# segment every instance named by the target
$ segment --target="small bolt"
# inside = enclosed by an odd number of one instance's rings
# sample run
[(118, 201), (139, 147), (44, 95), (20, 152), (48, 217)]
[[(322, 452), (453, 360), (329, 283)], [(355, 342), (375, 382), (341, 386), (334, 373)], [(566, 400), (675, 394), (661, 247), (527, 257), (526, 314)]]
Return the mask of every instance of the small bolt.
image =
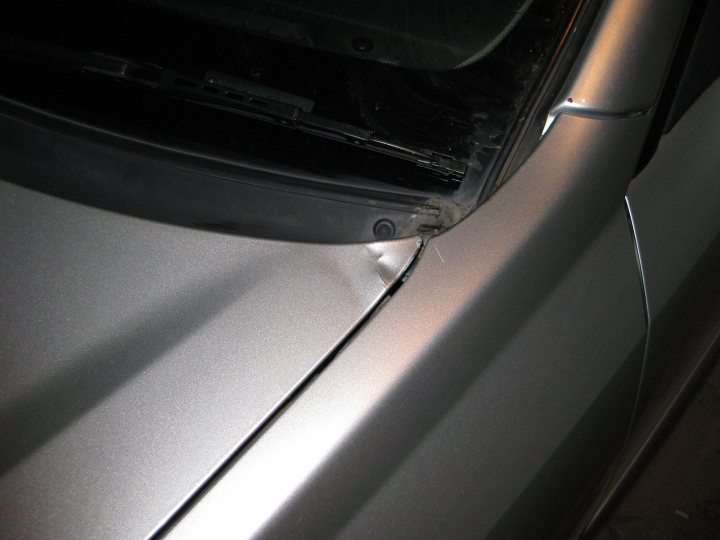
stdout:
[(375, 237), (380, 240), (391, 239), (395, 234), (395, 226), (393, 222), (387, 219), (381, 219), (375, 223), (373, 230)]
[(365, 53), (373, 51), (374, 46), (374, 42), (370, 38), (364, 37), (357, 37), (352, 40), (351, 44), (353, 49), (359, 52)]

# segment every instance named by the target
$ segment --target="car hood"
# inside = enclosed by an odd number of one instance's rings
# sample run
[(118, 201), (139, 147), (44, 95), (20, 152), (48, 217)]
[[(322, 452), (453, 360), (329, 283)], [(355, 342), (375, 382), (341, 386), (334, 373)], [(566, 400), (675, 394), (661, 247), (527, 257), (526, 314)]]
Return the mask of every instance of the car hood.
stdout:
[(419, 248), (418, 238), (353, 245), (315, 245), (254, 239), (154, 222), (89, 207), (0, 181), (0, 409), (0, 522), (9, 537), (148, 537), (268, 420), (349, 335), (406, 270)]

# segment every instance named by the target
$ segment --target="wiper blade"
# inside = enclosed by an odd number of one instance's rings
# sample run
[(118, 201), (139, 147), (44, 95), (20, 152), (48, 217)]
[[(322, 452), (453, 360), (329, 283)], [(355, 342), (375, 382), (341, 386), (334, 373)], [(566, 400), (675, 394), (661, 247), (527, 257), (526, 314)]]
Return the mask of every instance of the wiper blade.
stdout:
[(96, 52), (83, 52), (0, 35), (0, 55), (9, 56), (57, 70), (82, 72), (111, 78), (161, 92), (172, 98), (282, 126), (412, 162), (435, 178), (457, 186), (466, 175), (467, 165), (450, 156), (397, 143), (379, 136), (371, 130), (326, 118), (313, 113), (314, 102), (306, 98), (209, 70), (204, 79), (195, 78), (152, 63)]
[(176, 98), (273, 123), (290, 128), (413, 162), (419, 167), (428, 171), (435, 177), (450, 183), (459, 184), (465, 176), (467, 165), (448, 156), (433, 152), (398, 144), (377, 135), (371, 130), (326, 118), (311, 112), (312, 107), (308, 104), (306, 108), (297, 102), (298, 97), (287, 94), (287, 98), (280, 101), (276, 96), (268, 97), (268, 92), (259, 93), (237, 85), (227, 86), (222, 82), (228, 80), (215, 72), (209, 72), (203, 81), (185, 77), (168, 70), (161, 70), (158, 88)]

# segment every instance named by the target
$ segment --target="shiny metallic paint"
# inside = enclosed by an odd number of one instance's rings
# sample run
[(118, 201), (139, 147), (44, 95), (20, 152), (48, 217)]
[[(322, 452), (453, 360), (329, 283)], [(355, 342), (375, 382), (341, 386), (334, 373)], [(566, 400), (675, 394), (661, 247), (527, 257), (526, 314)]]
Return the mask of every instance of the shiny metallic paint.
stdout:
[(688, 111), (672, 131), (663, 138), (654, 157), (629, 186), (628, 201), (633, 217), (648, 290), (648, 304), (651, 319), (657, 318), (695, 266), (710, 247), (720, 231), (720, 155), (717, 148), (720, 137), (720, 79), (712, 85)]
[(649, 0), (610, 0), (605, 2), (588, 39), (579, 54), (569, 76), (548, 116), (546, 130), (557, 116), (564, 113), (603, 118), (643, 115), (648, 113), (658, 99), (690, 2), (685, 0), (676, 0), (660, 2)]
[[(498, 193), (461, 224), (431, 241), (410, 278), (348, 345), (170, 531), (169, 538), (195, 538), (203, 530), (220, 537), (307, 535), (323, 536), (343, 530), (351, 536), (371, 536), (389, 528), (439, 536), (490, 532), (531, 484), (582, 417), (596, 402), (624, 403), (623, 413), (597, 425), (596, 438), (622, 439), (628, 426), (641, 366), (645, 329), (642, 294), (632, 242), (622, 206), (627, 179), (635, 164), (632, 144), (638, 152), (647, 124), (646, 118), (604, 121), (562, 115), (532, 157)], [(620, 370), (630, 377), (613, 378)], [(573, 141), (588, 141), (579, 148)]]
[(628, 479), (631, 471), (651, 451), (654, 440), (667, 426), (676, 410), (720, 348), (720, 175), (720, 155), (717, 150), (720, 139), (720, 80), (711, 85), (661, 141), (655, 154), (644, 169), (630, 184), (627, 199), (635, 231), (645, 282), (649, 321), (647, 363), (639, 403), (642, 414), (636, 421), (624, 456), (612, 481), (607, 496), (598, 509), (595, 519)]
[[(349, 345), (168, 532), (170, 537), (191, 538), (209, 531), (220, 536), (324, 535), (339, 532), (348, 537), (411, 531), (420, 536), (459, 535), (525, 538), (529, 530), (541, 535), (548, 521), (556, 524), (580, 491), (558, 494), (558, 477), (580, 488), (578, 477), (591, 474), (611, 445), (602, 435), (610, 436), (618, 450), (633, 413), (645, 350), (645, 301), (630, 228), (623, 213), (625, 189), (630, 182), (689, 2), (607, 1), (547, 124), (542, 144), (507, 184), (488, 202), (458, 226), (430, 242), (410, 279)], [(598, 257), (586, 277), (603, 268), (587, 294), (617, 303), (602, 324), (602, 309), (587, 309), (585, 316), (598, 315), (598, 325), (583, 326), (583, 310), (569, 314), (563, 284), (572, 283), (581, 259)], [(536, 369), (554, 355), (538, 343), (552, 342), (559, 351), (571, 351), (576, 339), (589, 350), (560, 357), (551, 381)], [(572, 386), (590, 375), (586, 389), (570, 398)], [(624, 282), (622, 300), (609, 293)], [(595, 433), (582, 430), (589, 423), (598, 429)], [(588, 447), (588, 436), (600, 443)], [(569, 316), (573, 323), (557, 324)]]
[(325, 246), (258, 240), (161, 224), (99, 210), (0, 182), (0, 279), (2, 283), (0, 307), (0, 422), (0, 510), (1, 536), (31, 538), (143, 537), (152, 533), (271, 414), (372, 309), (412, 261), (419, 245), (416, 238), (363, 245)]
[[(141, 377), (115, 378), (121, 389), (100, 400), (26, 461), (40, 463), (26, 492), (49, 485), (58, 505), (72, 508), (76, 490), (90, 486), (99, 500), (89, 504), (75, 529), (68, 515), (58, 520), (70, 532), (108, 525), (108, 515), (129, 502), (99, 490), (112, 484), (104, 477), (59, 477), (58, 462), (38, 461), (59, 442), (88, 458), (86, 471), (96, 471), (98, 462), (131, 472), (129, 478), (114, 477), (119, 494), (146, 488), (146, 499), (133, 502), (158, 517), (162, 503), (119, 452), (90, 455), (93, 414), (106, 419), (95, 423), (107, 431), (97, 441), (118, 441), (135, 466), (144, 464), (140, 453), (171, 447), (158, 436), (181, 436), (190, 446), (171, 458), (201, 479), (221, 471), (163, 533), (171, 537), (314, 536), (335, 533), (348, 537), (388, 534), (526, 537), (529, 528), (539, 534), (559, 520), (592, 472), (622, 443), (631, 418), (642, 366), (646, 331), (643, 293), (630, 228), (624, 213), (624, 195), (635, 166), (688, 3), (641, 0), (608, 0), (552, 114), (540, 146), (499, 192), (455, 228), (430, 241), (409, 278), (322, 370), (243, 448), (229, 467), (191, 463), (189, 456), (207, 441), (192, 439), (199, 426), (175, 424), (174, 432), (156, 429), (116, 405), (114, 400), (125, 395), (157, 405), (156, 386), (132, 387)], [(164, 370), (161, 377), (177, 377), (165, 404), (174, 411), (205, 401), (197, 396), (208, 393), (228, 412), (226, 398), (199, 378)], [(162, 478), (159, 487), (188, 496), (203, 482), (174, 477), (155, 460), (150, 478)], [(206, 411), (211, 437), (227, 436), (225, 456), (249, 438), (232, 434), (232, 421)], [(122, 510), (108, 530), (118, 534), (149, 535), (162, 519), (143, 528)], [(208, 315), (225, 310), (220, 286), (209, 293), (196, 284)], [(204, 328), (188, 332), (198, 339), (198, 355), (215, 348)], [(18, 532), (35, 518), (47, 525), (54, 517), (39, 513), (18, 519)], [(309, 272), (292, 282), (294, 292), (315, 279)], [(644, 263), (649, 252), (639, 223), (638, 238)], [(334, 247), (313, 248), (308, 264)], [(282, 329), (287, 317), (270, 317), (273, 327)], [(635, 210), (640, 192), (631, 190), (630, 201)], [(253, 309), (264, 302), (259, 296), (245, 305)], [(247, 411), (238, 408), (230, 412), (245, 418)], [(129, 531), (120, 528), (120, 522), (138, 527)], [(289, 362), (272, 362), (282, 372)], [(124, 447), (117, 434), (130, 435)], [(262, 263), (249, 274), (261, 276)], [(304, 352), (306, 343), (289, 348)], [(76, 245), (63, 254), (73, 258)]]

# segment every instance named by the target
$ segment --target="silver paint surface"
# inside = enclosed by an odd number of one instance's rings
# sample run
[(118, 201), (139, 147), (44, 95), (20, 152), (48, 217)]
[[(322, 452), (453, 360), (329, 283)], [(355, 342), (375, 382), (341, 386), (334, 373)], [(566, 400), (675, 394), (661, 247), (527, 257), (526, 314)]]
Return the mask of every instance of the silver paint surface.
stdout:
[(459, 225), (430, 242), (409, 280), (318, 377), (274, 421), (169, 532), (169, 538), (313, 537), (320, 536), (374, 537), (393, 531), (408, 536), (528, 538), (523, 526), (533, 516), (568, 511), (574, 500), (558, 500), (556, 480), (574, 469), (573, 477), (587, 476), (606, 436), (626, 436), (640, 380), (646, 331), (643, 293), (632, 238), (622, 207), (650, 122), (648, 115), (660, 92), (689, 3), (685, 1), (611, 0), (606, 2), (549, 119), (540, 146), (503, 188)]
[(308, 245), (259, 240), (156, 223), (91, 208), (0, 182), (0, 502), (0, 536), (7, 538), (139, 538), (148, 536), (255, 430), (372, 309), (413, 260), (420, 241), (414, 238), (363, 245)]
[[(642, 301), (626, 229), (619, 227), (622, 200), (649, 122), (640, 115), (658, 94), (669, 51), (663, 42), (681, 26), (680, 2), (618, 0), (607, 3), (591, 41), (582, 53), (540, 149), (492, 199), (453, 230), (431, 241), (412, 276), (326, 368), (272, 421), (169, 534), (179, 538), (326, 533), (366, 536), (408, 523), (426, 535), (454, 529), (487, 531), (504, 519), (520, 521), (526, 514), (512, 504), (543, 474), (554, 451), (577, 443), (567, 437), (593, 404), (614, 403), (632, 393), (640, 367), (634, 351), (643, 339)], [(0, 390), (2, 428), (20, 435), (26, 451), (2, 456), (11, 465), (0, 480), (0, 521), (12, 524), (7, 535), (27, 537), (136, 537), (148, 534), (234, 450), (382, 295), (386, 282), (365, 246), (321, 247), (260, 242), (168, 227), (103, 213), (89, 219), (82, 207), (9, 188), (21, 194), (0, 200), (15, 214), (0, 216), (1, 236), (16, 239), (2, 248), (3, 295), (0, 368), (15, 364)], [(624, 429), (628, 418), (621, 413), (598, 425), (601, 434)], [(346, 320), (341, 307), (357, 295), (367, 302)], [(582, 107), (562, 109), (567, 97), (579, 97)], [(397, 243), (410, 260), (416, 246)], [(267, 365), (259, 360), (269, 349), (277, 353)], [(332, 338), (322, 331), (329, 324), (341, 330)], [(603, 325), (593, 325), (589, 314), (598, 310)], [(620, 373), (628, 374), (625, 388), (615, 382)]]
[(633, 246), (623, 209), (623, 195), (648, 123), (643, 119), (605, 121), (562, 115), (538, 149), (500, 191), (461, 224), (431, 241), (407, 282), (327, 367), (257, 439), (169, 533), (168, 538), (324, 537), (340, 533), (350, 538), (402, 534), (411, 537), (484, 537), (505, 519), (521, 525), (528, 511), (549, 504), (544, 496), (523, 509), (513, 506), (543, 473), (557, 449), (569, 450), (575, 461), (589, 457), (564, 445), (592, 407), (625, 406), (593, 426), (599, 439), (612, 432), (623, 436), (628, 426), (640, 372), (645, 330), (642, 296)]
[(686, 0), (610, 0), (605, 2), (592, 30), (591, 35), (580, 52), (569, 77), (547, 119), (546, 131), (558, 115), (564, 113), (592, 117), (623, 117), (641, 115), (649, 111), (658, 98), (671, 56), (675, 48), (689, 4)]
[[(626, 451), (604, 499), (593, 516), (593, 522), (597, 521), (624, 484), (630, 480), (632, 471), (652, 450), (656, 439), (675, 417), (674, 413), (693, 389), (707, 362), (711, 361), (720, 341), (720, 313), (717, 296), (708, 292), (718, 281), (717, 264), (708, 266), (706, 256), (714, 254), (716, 262), (720, 227), (720, 154), (717, 149), (720, 138), (720, 79), (701, 95), (669, 133), (663, 136), (653, 157), (629, 186), (627, 199), (637, 240), (647, 292), (647, 310), (650, 318), (648, 356), (645, 372), (652, 377), (666, 380), (665, 393), (653, 395), (653, 385), (645, 385), (641, 397), (648, 400), (646, 413), (636, 421)], [(689, 292), (694, 295), (695, 302), (677, 304)], [(673, 341), (681, 341), (683, 347), (673, 346)], [(688, 326), (694, 329), (692, 335), (687, 332)]]
[(704, 92), (696, 104), (692, 106), (671, 132), (662, 138), (654, 157), (631, 184), (628, 191), (628, 203), (633, 216), (648, 289), (648, 306), (652, 319), (659, 315), (720, 232), (720, 127), (720, 79)]

